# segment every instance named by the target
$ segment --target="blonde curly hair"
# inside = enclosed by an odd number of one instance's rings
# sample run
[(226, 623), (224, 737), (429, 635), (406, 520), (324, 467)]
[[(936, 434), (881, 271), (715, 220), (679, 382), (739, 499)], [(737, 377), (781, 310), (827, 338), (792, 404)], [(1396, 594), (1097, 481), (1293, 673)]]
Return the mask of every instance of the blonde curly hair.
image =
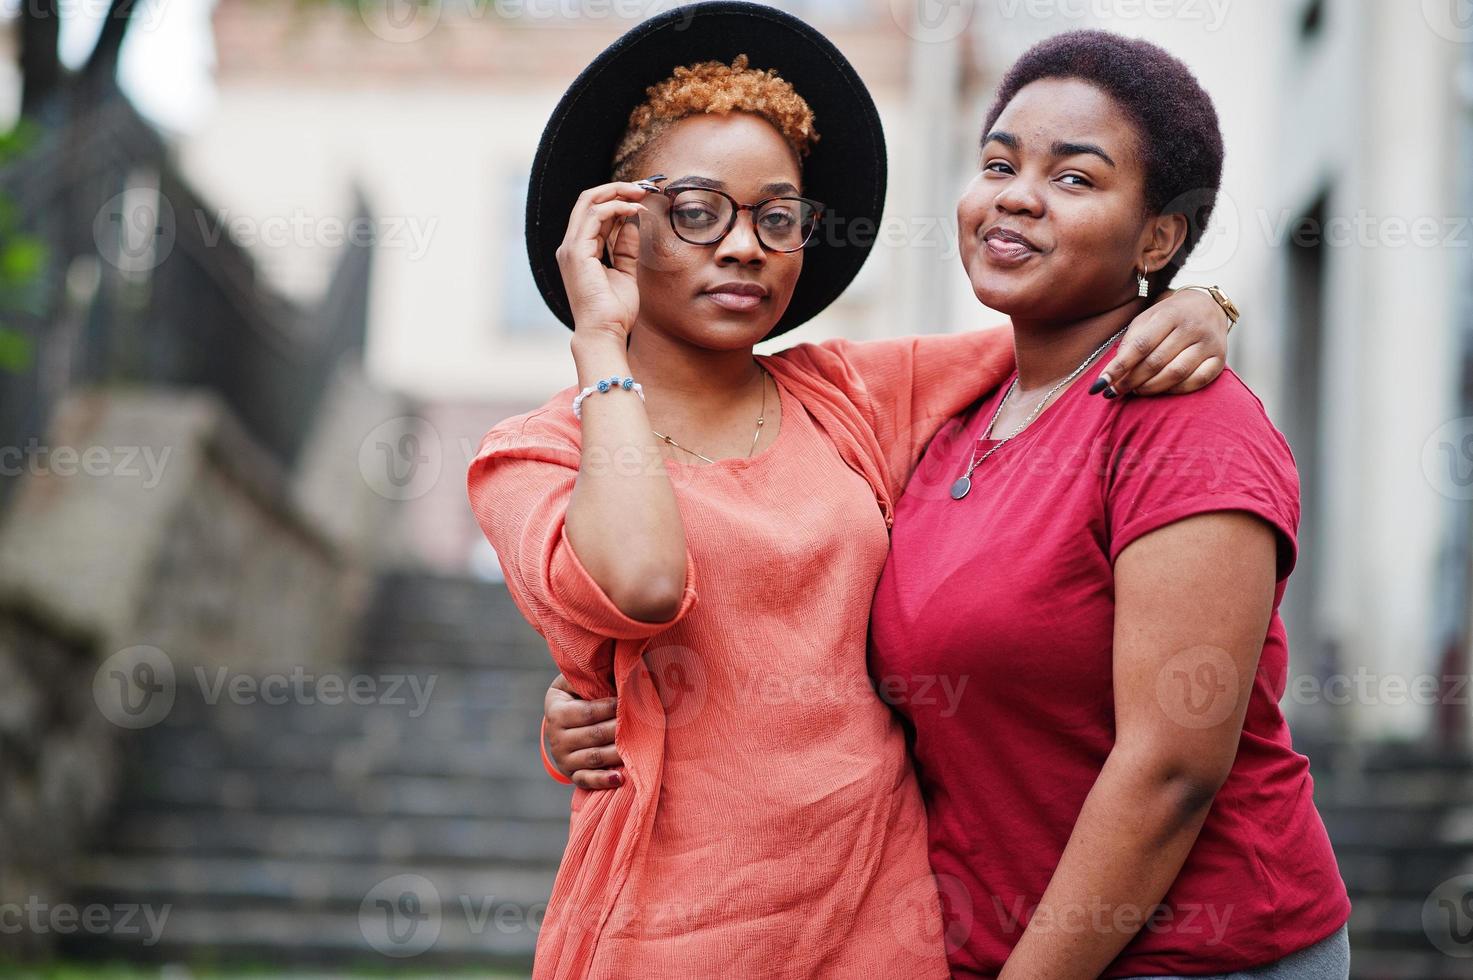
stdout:
[(764, 118), (780, 132), (801, 160), (820, 138), (814, 127), (814, 114), (805, 100), (774, 70), (750, 69), (746, 54), (738, 55), (730, 66), (714, 60), (677, 68), (671, 77), (647, 89), (648, 100), (632, 112), (626, 132), (615, 153), (612, 167), (614, 180), (633, 180), (633, 166), (640, 154), (677, 120), (703, 113), (748, 112)]

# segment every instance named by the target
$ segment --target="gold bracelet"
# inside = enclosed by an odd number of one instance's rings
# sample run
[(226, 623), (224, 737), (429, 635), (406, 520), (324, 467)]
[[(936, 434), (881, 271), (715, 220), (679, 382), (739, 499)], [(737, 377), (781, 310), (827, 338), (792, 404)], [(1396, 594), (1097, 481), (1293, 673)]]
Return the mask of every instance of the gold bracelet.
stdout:
[(1197, 290), (1207, 293), (1221, 308), (1229, 320), (1228, 333), (1240, 318), (1240, 312), (1236, 306), (1217, 285), (1207, 285), (1193, 284), (1176, 287), (1174, 291)]

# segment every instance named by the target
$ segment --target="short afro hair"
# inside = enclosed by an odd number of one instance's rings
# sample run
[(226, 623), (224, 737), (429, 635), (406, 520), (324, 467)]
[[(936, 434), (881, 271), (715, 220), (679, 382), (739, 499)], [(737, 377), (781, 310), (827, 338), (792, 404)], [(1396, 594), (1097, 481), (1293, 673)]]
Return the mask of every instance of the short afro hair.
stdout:
[(781, 133), (801, 161), (820, 138), (814, 127), (814, 114), (805, 100), (776, 71), (749, 68), (747, 55), (738, 55), (729, 66), (714, 60), (677, 68), (671, 77), (647, 89), (648, 100), (632, 112), (627, 129), (615, 153), (612, 167), (614, 180), (631, 180), (637, 157), (675, 121), (703, 113), (749, 112), (765, 119)]
[(1168, 264), (1150, 277), (1152, 296), (1168, 286), (1199, 241), (1211, 217), (1221, 181), (1224, 147), (1214, 103), (1185, 64), (1164, 50), (1148, 42), (1098, 30), (1077, 30), (1050, 37), (1027, 50), (1006, 73), (986, 118), (983, 135), (988, 134), (1007, 105), (1027, 84), (1047, 78), (1072, 78), (1087, 82), (1107, 93), (1138, 126), (1138, 150), (1144, 166), (1146, 207), (1154, 214), (1183, 213), (1189, 226), (1184, 242)]

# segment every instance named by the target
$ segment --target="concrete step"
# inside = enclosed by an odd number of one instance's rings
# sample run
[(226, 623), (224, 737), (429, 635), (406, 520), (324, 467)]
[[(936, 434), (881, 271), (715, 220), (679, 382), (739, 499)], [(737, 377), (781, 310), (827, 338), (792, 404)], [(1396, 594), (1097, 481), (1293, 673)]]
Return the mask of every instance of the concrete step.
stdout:
[(1352, 940), (1351, 980), (1466, 980), (1473, 975), (1473, 960), (1453, 958), (1431, 949), (1382, 951), (1359, 947), (1353, 935)]
[(1463, 853), (1450, 856), (1437, 853), (1417, 855), (1371, 850), (1356, 851), (1336, 844), (1336, 855), (1339, 868), (1353, 902), (1364, 897), (1392, 898), (1420, 904), (1433, 889), (1448, 879), (1464, 873), (1473, 873), (1473, 856)]
[(256, 742), (223, 737), (203, 730), (183, 738), (160, 740), (149, 748), (150, 765), (193, 767), (199, 769), (269, 770), (358, 776), (410, 775), (453, 778), (475, 777), (484, 780), (529, 779), (543, 772), (535, 743), (506, 744), (469, 742), (462, 739), (434, 741), (407, 736), (368, 737), (348, 739), (325, 739), (285, 732)]
[(253, 857), (103, 854), (79, 858), (73, 872), (73, 893), (81, 899), (103, 901), (123, 895), (157, 906), (168, 903), (180, 908), (211, 907), (271, 907), (276, 903), (289, 903), (293, 908), (356, 911), (370, 894), (378, 894), (385, 882), (411, 875), (430, 883), (424, 893), (435, 892), (443, 902), (488, 898), (527, 909), (545, 902), (555, 876), (555, 869), (537, 869), (508, 864), (491, 857), (479, 862), (434, 863), (421, 861), (369, 862), (323, 858), (264, 859)]
[(386, 576), (359, 631), (358, 656), (351, 663), (309, 670), (265, 667), (239, 679), (233, 673), (180, 671), (173, 708), (159, 725), (122, 735), (129, 776), (100, 848), (78, 862), (71, 877), (74, 904), (168, 912), (157, 935), (115, 929), (67, 935), (64, 949), (79, 956), (140, 961), (365, 967), (374, 972), (468, 967), (528, 973), (538, 928), (566, 841), (572, 789), (545, 776), (537, 752), (537, 726), (547, 685), (556, 672), (546, 647), (500, 585), (409, 573)]
[(1446, 950), (1464, 954), (1462, 978), (1473, 975), (1473, 943), (1458, 941), (1436, 908), (1430, 920), (1432, 930), (1442, 929), (1435, 937), (1425, 924), (1423, 907), (1428, 897), (1425, 893), (1416, 900), (1390, 900), (1366, 897), (1352, 900), (1352, 912), (1349, 924), (1353, 951), (1415, 953)]
[(176, 907), (170, 910), (159, 940), (137, 935), (90, 935), (82, 930), (64, 937), (63, 953), (75, 958), (124, 959), (132, 963), (155, 963), (177, 972), (177, 964), (188, 963), (212, 977), (214, 969), (255, 969), (261, 980), (299, 976), (301, 970), (319, 967), (322, 979), (344, 976), (344, 971), (439, 980), (449, 976), (488, 978), (529, 977), (536, 941), (536, 930), (525, 923), (540, 920), (541, 911), (529, 912), (492, 905), (488, 913), (473, 903), (467, 910), (455, 905), (412, 926), (407, 918), (392, 932), (379, 922), (388, 912), (318, 912), (284, 908), (276, 909)]
[(1318, 808), (1333, 841), (1338, 846), (1357, 847), (1387, 847), (1401, 849), (1431, 847), (1473, 850), (1473, 807), (1446, 807), (1400, 808), (1391, 805), (1369, 804), (1363, 806)]
[(414, 774), (303, 771), (149, 764), (137, 766), (122, 813), (134, 808), (190, 808), (200, 810), (219, 808), (255, 811), (267, 818), (284, 814), (302, 814), (458, 817), (470, 820), (501, 819), (568, 819), (572, 788), (552, 781), (540, 768), (526, 778), (502, 780), (493, 785), (478, 776), (442, 777)]
[(241, 673), (224, 668), (192, 668), (177, 675), (174, 704), (160, 725), (177, 723), (221, 725), (216, 719), (229, 716), (224, 725), (247, 724), (254, 718), (273, 725), (341, 714), (415, 718), (432, 708), (460, 709), (483, 713), (504, 710), (540, 715), (545, 690), (558, 671), (546, 654), (534, 665), (488, 663), (471, 666), (384, 661), (306, 668), (297, 665)]
[(550, 676), (557, 672), (545, 641), (528, 627), (529, 635), (524, 636), (514, 631), (491, 632), (483, 631), (468, 631), (460, 624), (425, 623), (421, 625), (377, 633), (362, 640), (357, 647), (362, 662), (368, 664), (388, 662), (440, 667), (516, 666), (547, 670)]
[(87, 861), (77, 870), (74, 905), (131, 910), (131, 919), (97, 935), (80, 931), (68, 937), (69, 952), (85, 956), (122, 956), (130, 960), (205, 962), (329, 963), (338, 966), (354, 963), (470, 963), (528, 968), (552, 880), (547, 873), (492, 865), (360, 864), (329, 861), (148, 858), (109, 857)]
[(107, 837), (115, 854), (328, 859), (365, 862), (408, 861), (447, 864), (460, 861), (474, 863), (496, 855), (509, 866), (547, 867), (560, 861), (568, 836), (568, 818), (536, 820), (468, 820), (458, 817), (264, 814), (259, 811), (209, 811), (133, 809)]

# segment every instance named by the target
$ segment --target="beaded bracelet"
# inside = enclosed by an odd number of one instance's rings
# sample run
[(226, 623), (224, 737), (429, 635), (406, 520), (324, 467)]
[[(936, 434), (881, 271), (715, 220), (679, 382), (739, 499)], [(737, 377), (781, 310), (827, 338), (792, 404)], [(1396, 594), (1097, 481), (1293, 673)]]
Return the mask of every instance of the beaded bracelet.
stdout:
[(642, 385), (636, 382), (632, 377), (624, 378), (613, 376), (607, 379), (602, 379), (590, 386), (583, 389), (573, 402), (573, 411), (576, 418), (581, 421), (581, 404), (586, 397), (596, 392), (606, 392), (614, 388), (621, 388), (626, 391), (632, 390), (639, 395), (642, 401), (646, 398), (642, 391)]

